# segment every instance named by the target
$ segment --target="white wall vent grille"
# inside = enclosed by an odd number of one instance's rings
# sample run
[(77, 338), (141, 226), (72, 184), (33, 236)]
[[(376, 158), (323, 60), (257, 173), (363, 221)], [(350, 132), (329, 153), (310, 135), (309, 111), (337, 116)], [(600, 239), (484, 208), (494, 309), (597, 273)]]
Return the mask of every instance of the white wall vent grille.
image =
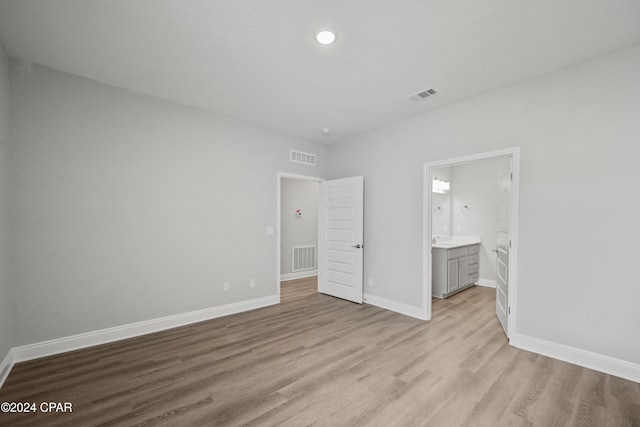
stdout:
[(294, 150), (290, 150), (290, 161), (293, 162), (299, 163), (316, 166), (316, 156), (317, 155)]
[(415, 101), (421, 101), (436, 95), (439, 93), (435, 90), (436, 89), (430, 88), (417, 93), (409, 97), (411, 99)]
[(292, 246), (292, 272), (296, 272), (308, 270), (312, 270), (317, 268), (316, 245), (308, 245), (304, 246)]

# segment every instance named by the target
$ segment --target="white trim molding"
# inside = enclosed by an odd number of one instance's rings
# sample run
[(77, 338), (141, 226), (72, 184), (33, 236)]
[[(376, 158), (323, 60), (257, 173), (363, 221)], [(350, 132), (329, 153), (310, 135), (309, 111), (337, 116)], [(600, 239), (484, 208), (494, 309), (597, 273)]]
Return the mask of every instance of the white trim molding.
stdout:
[(494, 288), (496, 288), (496, 280), (486, 279), (481, 278), (477, 280), (475, 284), (479, 286)]
[(13, 359), (15, 363), (39, 358), (130, 338), (174, 328), (186, 325), (268, 306), (280, 303), (279, 295), (270, 296), (213, 307), (120, 326), (80, 334), (12, 348)]
[(378, 307), (422, 320), (427, 320), (424, 315), (424, 311), (422, 307), (405, 304), (372, 295), (365, 293), (364, 296), (364, 303), (370, 304)]
[(281, 274), (280, 278), (280, 282), (285, 281), (300, 279), (304, 278), (317, 276), (317, 269), (313, 270), (310, 270), (293, 273), (291, 273)]
[(518, 348), (536, 353), (580, 366), (636, 382), (640, 382), (640, 365), (622, 360), (565, 345), (552, 342), (516, 333), (510, 339), (510, 344)]
[(0, 388), (2, 387), (10, 372), (13, 367), (14, 363), (13, 349), (10, 349), (0, 364)]

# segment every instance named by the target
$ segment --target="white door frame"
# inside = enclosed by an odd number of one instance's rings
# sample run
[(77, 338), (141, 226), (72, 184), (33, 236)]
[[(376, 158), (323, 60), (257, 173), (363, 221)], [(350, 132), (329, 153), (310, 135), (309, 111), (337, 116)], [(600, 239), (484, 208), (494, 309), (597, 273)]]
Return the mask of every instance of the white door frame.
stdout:
[(281, 232), (282, 234), (281, 225), (281, 214), (282, 179), (287, 179), (319, 182), (325, 181), (325, 178), (302, 175), (278, 171), (277, 174), (277, 196), (276, 231), (276, 264), (277, 262), (276, 271), (277, 299), (280, 304), (281, 296), (281, 287), (280, 283), (281, 273)]
[(508, 324), (508, 335), (511, 337), (515, 335), (516, 329), (518, 249), (518, 216), (520, 153), (520, 147), (514, 147), (505, 149), (431, 162), (424, 163), (423, 183), (423, 298), (424, 319), (430, 320), (432, 315), (432, 277), (431, 273), (432, 269), (431, 243), (432, 235), (432, 189), (433, 169), (443, 167), (451, 166), (499, 157), (511, 157), (513, 178), (512, 187), (510, 212), (511, 228), (511, 248), (509, 254), (508, 294), (508, 304), (511, 309)]

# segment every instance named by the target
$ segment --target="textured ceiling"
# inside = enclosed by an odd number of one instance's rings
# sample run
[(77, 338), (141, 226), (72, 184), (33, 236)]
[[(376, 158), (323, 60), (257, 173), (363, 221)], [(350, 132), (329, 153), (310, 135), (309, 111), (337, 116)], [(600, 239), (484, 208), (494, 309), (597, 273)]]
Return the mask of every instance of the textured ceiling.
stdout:
[[(237, 0), (0, 0), (0, 39), (11, 56), (128, 89), (274, 128), (303, 138), (331, 143), (476, 95), (551, 72), (588, 59), (640, 43), (640, 0), (625, 0)], [(338, 39), (332, 46), (319, 46), (313, 38), (316, 29), (329, 26), (337, 31)], [(434, 86), (441, 94), (420, 103), (411, 102), (408, 96)], [(331, 136), (322, 135), (324, 126), (332, 129)]]

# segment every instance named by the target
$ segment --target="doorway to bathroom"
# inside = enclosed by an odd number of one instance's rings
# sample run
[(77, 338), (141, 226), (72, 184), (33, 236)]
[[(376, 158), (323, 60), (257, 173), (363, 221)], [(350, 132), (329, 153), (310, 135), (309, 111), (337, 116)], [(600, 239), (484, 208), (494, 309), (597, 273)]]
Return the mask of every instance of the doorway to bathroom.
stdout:
[(517, 279), (517, 210), (519, 171), (519, 148), (502, 150), (424, 164), (424, 186), (423, 287), (425, 318), (431, 319), (431, 307), (432, 297), (447, 297), (474, 285), (488, 286), (496, 289), (496, 314), (508, 338), (515, 331)]

